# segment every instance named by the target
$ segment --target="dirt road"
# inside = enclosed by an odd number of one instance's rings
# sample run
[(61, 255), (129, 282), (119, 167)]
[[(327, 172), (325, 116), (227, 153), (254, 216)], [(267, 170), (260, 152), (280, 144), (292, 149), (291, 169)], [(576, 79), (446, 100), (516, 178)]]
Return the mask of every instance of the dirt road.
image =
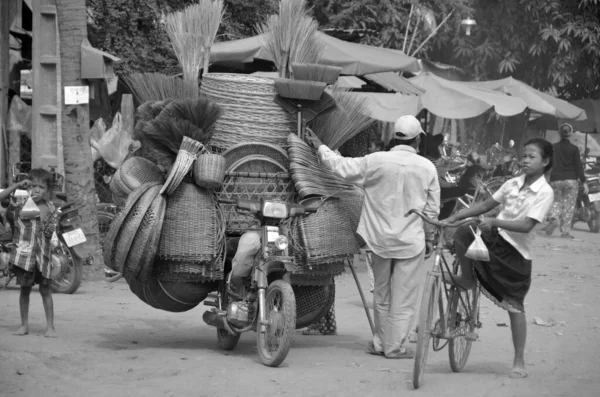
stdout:
[[(526, 301), (529, 325), (526, 358), (530, 374), (527, 379), (511, 379), (507, 376), (513, 356), (507, 314), (485, 299), (482, 303), (483, 326), (464, 372), (456, 375), (449, 369), (447, 350), (430, 354), (423, 387), (415, 392), (411, 385), (412, 360), (389, 360), (363, 353), (371, 333), (350, 272), (338, 278), (336, 307), (339, 336), (305, 336), (297, 333), (291, 352), (281, 367), (275, 369), (262, 366), (257, 359), (254, 333), (243, 334), (239, 347), (234, 352), (226, 353), (215, 349), (215, 331), (204, 324), (201, 317), (206, 307), (200, 305), (188, 313), (174, 314), (151, 309), (132, 294), (125, 283), (87, 282), (73, 295), (54, 295), (58, 339), (44, 339), (44, 317), (39, 293), (31, 294), (31, 336), (19, 337), (12, 334), (18, 327), (18, 289), (14, 287), (0, 293), (0, 396), (99, 396), (316, 396), (597, 396), (600, 385), (600, 315), (598, 301), (600, 294), (600, 235), (575, 230), (576, 241), (542, 237), (536, 240), (533, 287)], [(532, 324), (535, 317), (556, 325), (548, 327)], [(366, 287), (366, 273), (362, 266), (360, 275)]]

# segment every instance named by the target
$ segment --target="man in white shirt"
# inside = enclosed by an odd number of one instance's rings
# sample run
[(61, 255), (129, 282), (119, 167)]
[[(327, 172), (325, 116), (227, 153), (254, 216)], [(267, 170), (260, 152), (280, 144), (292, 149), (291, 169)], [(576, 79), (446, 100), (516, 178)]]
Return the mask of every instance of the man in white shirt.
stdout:
[(417, 151), (423, 131), (418, 120), (412, 116), (402, 116), (395, 122), (395, 133), (390, 151), (374, 153), (361, 158), (345, 158), (329, 149), (312, 133), (308, 133), (308, 139), (318, 150), (321, 160), (331, 168), (333, 172), (350, 182), (361, 185), (365, 191), (363, 209), (357, 231), (372, 252), (372, 262), (375, 281), (374, 301), (375, 333), (368, 349), (370, 353), (391, 358), (412, 358), (414, 353), (408, 346), (408, 335), (412, 327), (426, 270), (424, 258), (432, 253), (433, 230), (427, 234), (422, 220), (416, 215), (405, 216), (410, 209), (419, 209), (434, 219), (438, 217), (440, 202), (440, 189), (435, 166), (428, 160), (418, 155)]

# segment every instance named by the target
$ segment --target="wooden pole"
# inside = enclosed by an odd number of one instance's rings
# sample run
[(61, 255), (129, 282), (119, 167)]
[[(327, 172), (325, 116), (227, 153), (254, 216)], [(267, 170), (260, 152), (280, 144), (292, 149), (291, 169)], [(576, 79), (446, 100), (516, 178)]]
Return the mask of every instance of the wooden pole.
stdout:
[(359, 280), (355, 270), (352, 263), (352, 260), (348, 259), (350, 260), (347, 261), (352, 273), (358, 289), (365, 311), (368, 321), (373, 335), (374, 333), (375, 335), (375, 329), (374, 325), (368, 305), (365, 297)]
[(407, 42), (410, 26), (412, 16), (414, 9), (414, 4), (412, 4), (411, 7), (409, 15), (408, 20), (405, 31), (404, 41), (402, 51), (406, 53), (405, 51), (406, 49)]
[(0, 184), (3, 188), (6, 179), (7, 149), (3, 143), (7, 141), (7, 135), (6, 123), (8, 115), (8, 102), (9, 76), (9, 43), (10, 27), (11, 23), (10, 18), (10, 5), (11, 1), (3, 0), (0, 3), (0, 135), (1, 138), (0, 143)]
[(410, 56), (414, 57), (417, 52), (428, 42), (447, 21), (453, 13), (453, 11), (451, 11), (447, 16), (436, 28), (419, 46)]

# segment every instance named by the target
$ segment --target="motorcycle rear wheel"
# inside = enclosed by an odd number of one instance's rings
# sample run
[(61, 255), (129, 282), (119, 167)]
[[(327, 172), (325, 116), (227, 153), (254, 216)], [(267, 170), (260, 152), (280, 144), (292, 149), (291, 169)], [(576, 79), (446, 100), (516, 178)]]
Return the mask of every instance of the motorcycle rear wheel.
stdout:
[(593, 212), (592, 217), (588, 223), (589, 228), (592, 233), (599, 233), (600, 231), (600, 212)]
[(296, 305), (294, 293), (291, 285), (282, 280), (276, 280), (269, 285), (266, 292), (265, 307), (266, 318), (268, 324), (264, 333), (260, 332), (260, 324), (258, 325), (257, 336), (257, 343), (259, 358), (264, 365), (271, 367), (277, 367), (284, 361), (291, 347), (296, 327)]
[(79, 260), (75, 259), (68, 248), (63, 245), (62, 250), (67, 259), (67, 268), (62, 270), (58, 278), (51, 281), (50, 287), (52, 292), (57, 293), (72, 294), (77, 291), (82, 281), (82, 265)]

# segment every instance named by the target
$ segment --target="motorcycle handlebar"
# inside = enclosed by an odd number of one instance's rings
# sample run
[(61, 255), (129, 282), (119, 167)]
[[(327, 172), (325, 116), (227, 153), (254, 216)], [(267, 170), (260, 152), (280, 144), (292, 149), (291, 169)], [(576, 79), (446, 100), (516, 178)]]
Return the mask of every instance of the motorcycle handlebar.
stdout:
[(422, 218), (426, 222), (440, 228), (448, 228), (448, 227), (452, 228), (459, 227), (466, 224), (476, 221), (476, 219), (471, 218), (467, 218), (460, 221), (454, 223), (450, 223), (433, 219), (428, 216), (421, 211), (414, 209), (410, 209), (405, 216), (406, 217), (412, 214), (415, 214)]

